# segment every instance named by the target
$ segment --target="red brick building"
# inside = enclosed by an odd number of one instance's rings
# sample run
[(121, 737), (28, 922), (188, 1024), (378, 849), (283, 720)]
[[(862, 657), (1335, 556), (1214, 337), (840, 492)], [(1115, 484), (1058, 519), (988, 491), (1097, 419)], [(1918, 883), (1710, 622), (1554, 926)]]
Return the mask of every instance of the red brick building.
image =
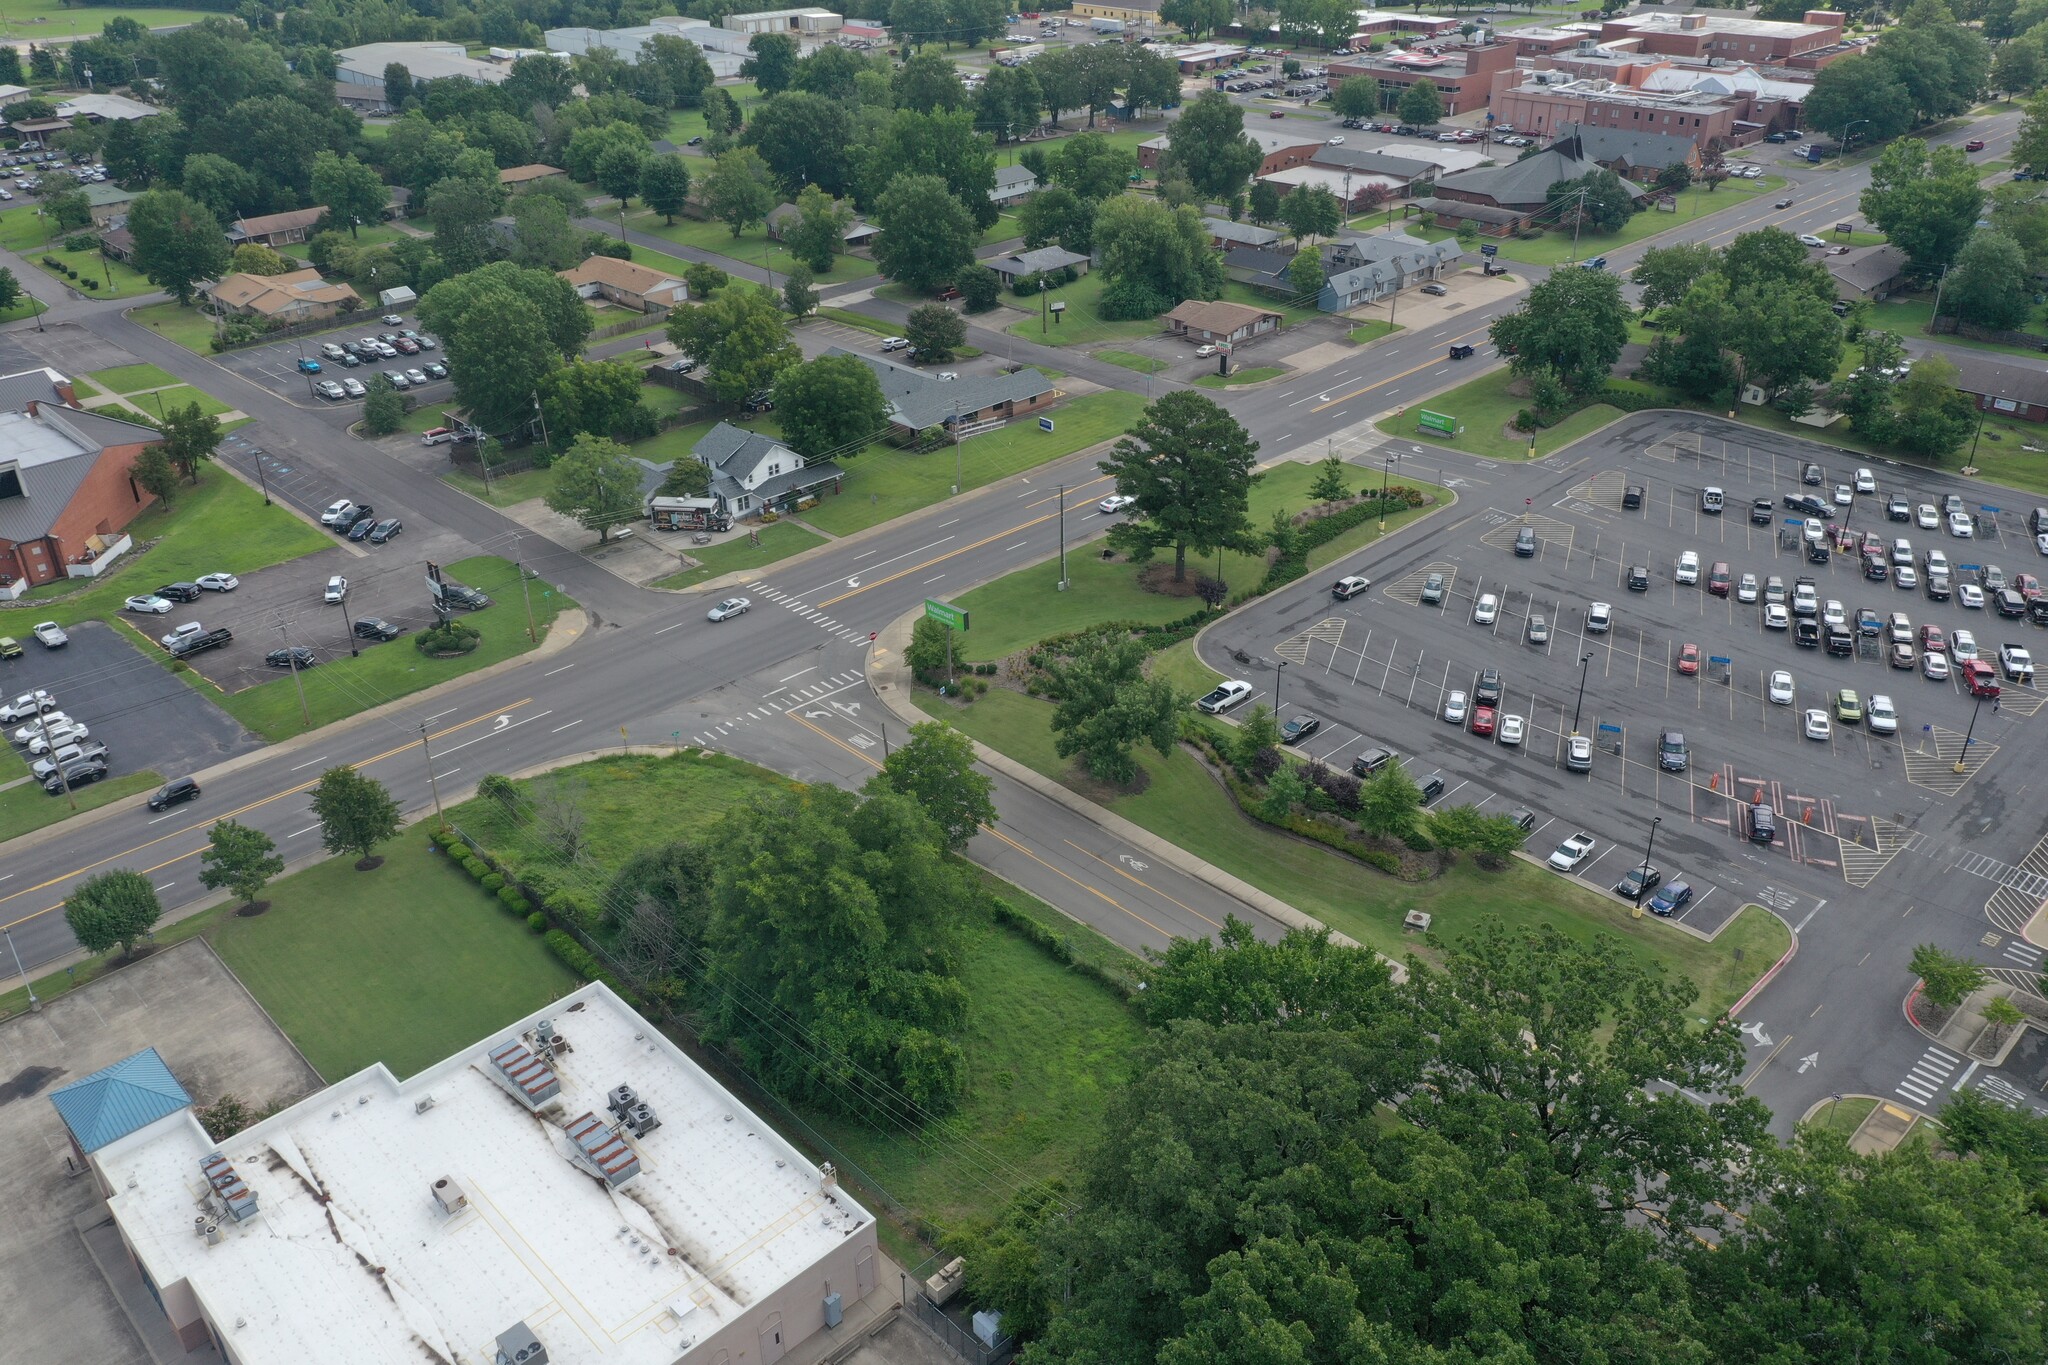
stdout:
[(1358, 76), (1372, 77), (1378, 83), (1381, 109), (1392, 110), (1408, 87), (1422, 81), (1436, 86), (1447, 115), (1455, 115), (1486, 107), (1497, 73), (1514, 70), (1516, 50), (1512, 43), (1483, 41), (1467, 44), (1454, 41), (1421, 45), (1409, 51), (1351, 58), (1329, 64), (1331, 82)]
[(161, 440), (152, 428), (33, 398), (18, 410), (0, 412), (0, 590), (12, 595), (22, 588), (67, 577), (92, 576), (129, 523), (155, 500), (135, 482), (129, 472), (142, 449)]
[(1772, 65), (1824, 65), (1830, 49), (1850, 50), (1843, 45), (1846, 16), (1839, 11), (1809, 10), (1798, 23), (1756, 19), (1745, 14), (1646, 12), (1609, 19), (1601, 25), (1600, 40), (1605, 45), (1633, 39), (1635, 51), (1677, 57)]
[[(1243, 131), (1261, 148), (1263, 160), (1253, 173), (1253, 178), (1263, 177), (1279, 170), (1305, 164), (1324, 148), (1323, 138), (1290, 131), (1272, 131), (1248, 124)], [(1168, 137), (1160, 136), (1141, 143), (1137, 151), (1140, 165), (1145, 170), (1155, 170), (1169, 148)]]

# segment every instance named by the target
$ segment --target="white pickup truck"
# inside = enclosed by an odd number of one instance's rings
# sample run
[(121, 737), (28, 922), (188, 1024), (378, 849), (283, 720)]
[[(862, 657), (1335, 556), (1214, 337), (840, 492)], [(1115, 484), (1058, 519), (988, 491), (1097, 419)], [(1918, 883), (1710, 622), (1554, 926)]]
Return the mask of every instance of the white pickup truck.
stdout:
[(2034, 667), (2028, 649), (2009, 642), (2001, 645), (1999, 653), (1999, 661), (2002, 673), (2007, 680), (2031, 684), (2034, 673)]

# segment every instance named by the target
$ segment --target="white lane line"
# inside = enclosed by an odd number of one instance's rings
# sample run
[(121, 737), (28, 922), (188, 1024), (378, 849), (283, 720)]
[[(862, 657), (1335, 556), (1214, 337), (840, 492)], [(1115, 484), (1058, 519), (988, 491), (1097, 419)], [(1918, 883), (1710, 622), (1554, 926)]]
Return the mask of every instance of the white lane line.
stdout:
[(945, 577), (946, 575), (942, 573), (924, 581), (925, 585), (939, 581)]
[(319, 763), (326, 761), (327, 756), (323, 755), (315, 759), (293, 766), (287, 770), (291, 772), (296, 772), (303, 768), (313, 766)]
[(426, 722), (430, 723), (442, 717), (453, 713), (457, 708), (450, 708), (441, 712), (430, 715), (424, 718)]
[(934, 529), (943, 529), (948, 526), (959, 523), (960, 518), (956, 518), (938, 524)]
[[(955, 539), (949, 536), (903, 553), (868, 567), (867, 572), (873, 572), (897, 561), (919, 555)], [(838, 577), (805, 592), (820, 592), (830, 588), (836, 589), (846, 582), (846, 578)], [(1028, 490), (1023, 496), (1031, 496), (1036, 494), (1037, 490)]]
[(550, 733), (557, 734), (582, 723), (581, 718), (570, 722), (560, 727), (553, 729)]
[(817, 666), (814, 665), (810, 667), (782, 678), (777, 679), (778, 683), (785, 684), (810, 672), (815, 671)]
[(167, 890), (176, 885), (175, 881), (159, 885), (155, 889), (159, 892)]
[(1004, 552), (1025, 546), (1029, 543), (1028, 540), (1021, 540), (1009, 546), (1004, 547)]
[(289, 838), (298, 837), (321, 828), (321, 825), (316, 824), (300, 830), (292, 832), (285, 837)]
[(657, 635), (665, 633), (674, 629), (680, 628), (683, 622), (678, 622), (659, 629), (652, 633)]
[(559, 673), (567, 671), (577, 665), (572, 663), (557, 669), (544, 673), (544, 678), (554, 676)]
[(458, 767), (435, 775), (435, 781), (443, 780), (462, 770)]
[(512, 729), (534, 722), (553, 713), (550, 709), (491, 730), (472, 738), (443, 749), (444, 756), (469, 746), (507, 733)]

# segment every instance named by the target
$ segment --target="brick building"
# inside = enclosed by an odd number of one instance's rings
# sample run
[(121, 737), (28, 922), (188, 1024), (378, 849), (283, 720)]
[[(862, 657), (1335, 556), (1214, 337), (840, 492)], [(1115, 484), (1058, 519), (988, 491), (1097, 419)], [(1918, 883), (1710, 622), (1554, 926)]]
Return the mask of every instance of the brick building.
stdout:
[(1688, 91), (1649, 92), (1618, 87), (1607, 81), (1564, 78), (1564, 72), (1534, 72), (1527, 82), (1499, 93), (1493, 103), (1497, 119), (1535, 137), (1557, 137), (1568, 124), (1688, 139), (1704, 151), (1718, 142), (1725, 146), (1744, 145), (1767, 131), (1740, 118), (1745, 103), (1739, 98)]
[(1517, 50), (1513, 44), (1479, 37), (1468, 43), (1431, 43), (1409, 51), (1349, 58), (1329, 65), (1331, 83), (1357, 76), (1371, 77), (1378, 83), (1381, 109), (1392, 110), (1409, 87), (1423, 81), (1437, 86), (1446, 114), (1453, 116), (1487, 107), (1498, 72), (1513, 72)]
[(1718, 58), (1728, 62), (1800, 65), (1821, 64), (1854, 50), (1843, 42), (1846, 17), (1842, 12), (1809, 9), (1799, 23), (1763, 20), (1738, 12), (1642, 12), (1603, 21), (1599, 32), (1603, 45), (1631, 41), (1639, 52), (1700, 59)]
[[(142, 449), (161, 440), (152, 428), (38, 399), (30, 399), (18, 410), (0, 412), (0, 590), (45, 583), (91, 571), (128, 524), (155, 499), (132, 480), (130, 470)], [(0, 397), (10, 392), (18, 381), (47, 385), (46, 372), (32, 371), (0, 382)], [(55, 391), (68, 396), (68, 381)]]
[[(1324, 148), (1324, 139), (1313, 134), (1291, 131), (1273, 131), (1248, 125), (1243, 131), (1261, 149), (1263, 160), (1253, 172), (1254, 178), (1269, 175), (1277, 171), (1306, 163)], [(1139, 165), (1146, 170), (1156, 169), (1168, 149), (1169, 141), (1165, 135), (1142, 142), (1138, 148)]]

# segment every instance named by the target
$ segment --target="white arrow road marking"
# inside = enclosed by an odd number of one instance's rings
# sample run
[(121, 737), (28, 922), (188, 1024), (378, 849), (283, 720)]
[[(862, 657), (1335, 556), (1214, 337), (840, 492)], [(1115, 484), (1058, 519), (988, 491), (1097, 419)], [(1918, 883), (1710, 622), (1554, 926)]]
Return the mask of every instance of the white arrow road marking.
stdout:
[(1817, 1051), (1802, 1058), (1798, 1067), (1798, 1074), (1803, 1074), (1812, 1067), (1818, 1065), (1819, 1055)]
[(1766, 1032), (1760, 1022), (1753, 1022), (1742, 1026), (1738, 1031), (1742, 1034), (1750, 1036), (1755, 1040), (1753, 1046), (1769, 1046), (1772, 1040)]

